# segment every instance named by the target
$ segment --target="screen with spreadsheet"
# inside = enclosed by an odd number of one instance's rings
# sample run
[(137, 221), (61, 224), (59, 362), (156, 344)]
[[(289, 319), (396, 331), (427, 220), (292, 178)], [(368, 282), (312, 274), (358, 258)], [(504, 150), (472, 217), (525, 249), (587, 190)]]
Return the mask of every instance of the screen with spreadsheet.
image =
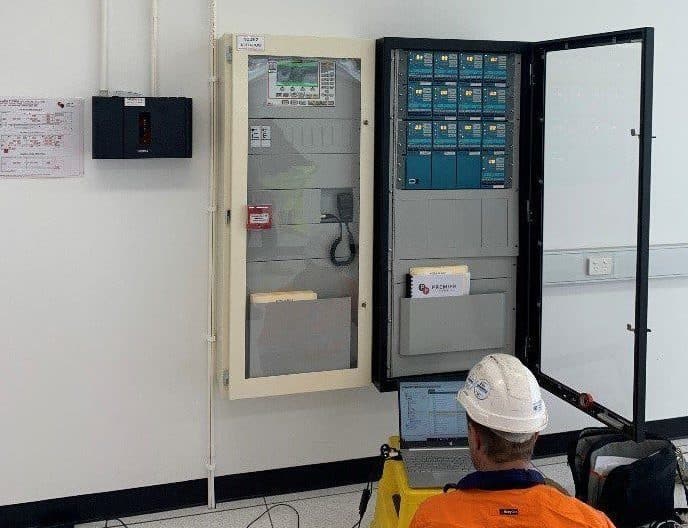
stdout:
[(467, 427), (465, 411), (456, 399), (457, 394), (463, 385), (465, 381), (422, 381), (418, 382), (400, 382), (399, 389), (400, 435), (403, 443), (432, 443), (453, 440), (467, 440)]

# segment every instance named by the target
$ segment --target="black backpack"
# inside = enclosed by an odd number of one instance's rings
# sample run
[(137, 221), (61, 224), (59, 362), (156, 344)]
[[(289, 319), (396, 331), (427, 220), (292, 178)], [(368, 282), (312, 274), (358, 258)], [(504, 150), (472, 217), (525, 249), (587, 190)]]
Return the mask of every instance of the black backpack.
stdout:
[[(577, 498), (606, 513), (618, 528), (630, 528), (656, 521), (677, 519), (674, 503), (675, 483), (678, 471), (688, 500), (688, 491), (678, 463), (683, 454), (667, 439), (649, 433), (645, 442), (635, 443), (610, 428), (589, 428), (581, 431), (576, 441), (569, 447), (568, 462), (572, 472)], [(615, 461), (608, 472), (598, 469), (603, 461)], [(622, 459), (629, 459), (625, 464), (612, 466)], [(599, 461), (597, 457), (608, 457)]]

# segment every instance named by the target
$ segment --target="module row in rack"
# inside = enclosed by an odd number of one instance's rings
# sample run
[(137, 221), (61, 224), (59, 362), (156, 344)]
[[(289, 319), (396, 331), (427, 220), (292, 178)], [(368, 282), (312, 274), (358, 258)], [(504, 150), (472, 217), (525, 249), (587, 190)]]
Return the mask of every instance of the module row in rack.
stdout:
[(505, 82), (509, 81), (511, 64), (510, 55), (500, 54), (455, 52), (441, 51), (437, 52), (427, 51), (409, 51), (406, 66), (407, 70), (406, 75), (408, 79), (436, 79)]
[(507, 156), (505, 151), (421, 151), (407, 151), (404, 163), (404, 177), (400, 178), (403, 188), (417, 190), (448, 189), (487, 189), (504, 188), (508, 186), (507, 175)]
[(509, 91), (505, 84), (462, 83), (450, 82), (413, 81), (408, 84), (406, 97), (401, 100), (402, 110), (405, 105), (407, 115), (471, 115), (475, 116), (486, 115), (506, 116), (509, 112)]
[(451, 149), (479, 149), (483, 148), (502, 149), (507, 148), (507, 137), (510, 137), (511, 124), (503, 121), (457, 120), (443, 119), (445, 120), (422, 120), (405, 122), (406, 150)]

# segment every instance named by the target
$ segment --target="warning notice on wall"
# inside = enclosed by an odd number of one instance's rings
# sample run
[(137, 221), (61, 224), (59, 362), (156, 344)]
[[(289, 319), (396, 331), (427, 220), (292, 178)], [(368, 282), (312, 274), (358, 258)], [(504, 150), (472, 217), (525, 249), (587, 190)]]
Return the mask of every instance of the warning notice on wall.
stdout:
[(83, 148), (83, 99), (56, 99), (6, 98), (0, 97), (0, 178), (45, 178), (78, 177), (83, 176), (84, 171)]

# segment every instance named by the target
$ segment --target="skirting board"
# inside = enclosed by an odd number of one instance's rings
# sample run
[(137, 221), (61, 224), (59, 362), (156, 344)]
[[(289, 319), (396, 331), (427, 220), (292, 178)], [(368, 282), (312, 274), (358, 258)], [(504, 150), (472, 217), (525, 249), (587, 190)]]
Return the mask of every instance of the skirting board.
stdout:
[[(544, 251), (543, 258), (543, 285), (548, 286), (613, 281), (634, 280), (636, 267), (636, 252), (634, 247), (606, 247), (604, 248), (587, 248), (564, 250), (552, 250)], [(675, 244), (673, 245), (655, 245), (650, 247), (649, 265), (649, 279), (688, 277), (688, 244)], [(587, 265), (589, 257), (612, 257), (612, 271), (611, 275), (591, 276), (587, 273), (588, 269)]]
[[(110, 518), (131, 516), (196, 506), (206, 504), (207, 482), (204, 478), (190, 481), (54, 499), (0, 507), (0, 527), (24, 528), (68, 526)], [(381, 466), (379, 456), (359, 459), (216, 477), (216, 496), (218, 502), (304, 491), (366, 482), (370, 479), (379, 480)], [(576, 438), (578, 430), (541, 436), (536, 445), (535, 456), (539, 458), (565, 454), (570, 443)], [(648, 430), (672, 438), (688, 437), (688, 417), (682, 417), (648, 422)], [(352, 501), (352, 510), (358, 509), (358, 501)]]

